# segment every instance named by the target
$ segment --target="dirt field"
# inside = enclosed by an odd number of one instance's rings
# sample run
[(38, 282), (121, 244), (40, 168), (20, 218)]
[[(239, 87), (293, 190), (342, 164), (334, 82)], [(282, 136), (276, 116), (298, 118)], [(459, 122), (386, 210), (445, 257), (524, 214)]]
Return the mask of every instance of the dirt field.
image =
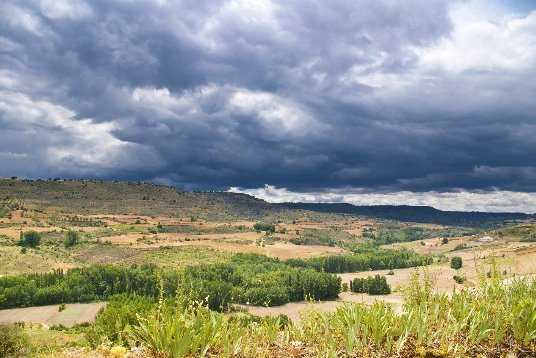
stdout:
[[(298, 322), (300, 317), (310, 309), (314, 309), (323, 312), (332, 312), (338, 307), (348, 302), (361, 302), (369, 305), (380, 300), (399, 308), (403, 300), (401, 290), (408, 282), (410, 276), (416, 268), (393, 269), (394, 275), (388, 275), (389, 270), (384, 270), (338, 274), (342, 281), (347, 283), (355, 278), (364, 278), (378, 274), (385, 276), (392, 289), (392, 294), (373, 296), (348, 292), (341, 292), (338, 300), (322, 302), (296, 302), (276, 307), (264, 307), (240, 306), (252, 314), (262, 316), (276, 316), (280, 314), (285, 314), (295, 322)], [(483, 274), (489, 270), (489, 259), (490, 251), (483, 251), (479, 253), (455, 251), (452, 255), (461, 256), (464, 263), (460, 270), (451, 269), (448, 263), (426, 267), (433, 280), (435, 291), (448, 293), (455, 289), (459, 289), (475, 286), (478, 274)], [(507, 271), (506, 279), (511, 281), (514, 272), (517, 276), (535, 272), (536, 254), (536, 246), (527, 250), (520, 250), (518, 258), (512, 259), (513, 251), (509, 249), (509, 255), (504, 257), (496, 257), (501, 270)], [(454, 274), (466, 277), (466, 282), (462, 285), (455, 282), (453, 278)], [(523, 264), (529, 265), (523, 271), (516, 267)]]
[(388, 245), (383, 245), (382, 248), (406, 248), (411, 249), (421, 254), (437, 254), (446, 253), (452, 251), (456, 246), (466, 244), (470, 242), (474, 238), (470, 237), (455, 237), (447, 239), (450, 241), (446, 244), (442, 244), (442, 238), (437, 238), (422, 240), (425, 243), (422, 246), (421, 241), (415, 241), (401, 243), (397, 243)]
[(58, 231), (63, 231), (63, 229), (59, 227), (49, 227), (27, 226), (11, 226), (13, 227), (4, 228), (0, 228), (0, 235), (5, 235), (14, 239), (19, 239), (21, 230), (25, 232), (30, 230), (38, 232)]
[(402, 296), (398, 293), (393, 293), (389, 295), (384, 295), (372, 296), (364, 294), (358, 294), (347, 292), (341, 292), (338, 300), (318, 302), (292, 302), (284, 305), (273, 307), (264, 307), (240, 305), (235, 305), (249, 312), (250, 314), (258, 316), (270, 316), (275, 317), (281, 314), (288, 316), (294, 323), (299, 323), (300, 318), (310, 310), (314, 310), (318, 312), (333, 312), (339, 307), (347, 303), (362, 303), (371, 305), (376, 301), (383, 301), (397, 307), (402, 303)]
[(21, 210), (16, 210), (11, 212), (11, 218), (0, 218), (0, 222), (5, 223), (15, 223), (19, 224), (26, 223), (30, 224), (34, 222), (31, 218), (25, 217), (23, 216), (24, 212)]
[(93, 322), (97, 314), (107, 303), (102, 302), (97, 303), (81, 304), (80, 303), (72, 304), (67, 304), (64, 310), (59, 313), (59, 305), (55, 305), (23, 308), (0, 310), (0, 323), (14, 323), (18, 322), (31, 323), (38, 323), (49, 327), (55, 325), (63, 325), (67, 327), (71, 327), (77, 324), (88, 322)]
[(516, 269), (519, 274), (531, 274), (536, 272), (536, 243), (531, 245), (527, 245), (514, 250), (515, 255)]
[(136, 248), (151, 248), (168, 246), (179, 247), (203, 247), (227, 251), (233, 253), (254, 253), (263, 254), (270, 257), (275, 257), (283, 259), (292, 258), (307, 258), (335, 254), (342, 254), (346, 252), (343, 248), (317, 245), (296, 245), (289, 243), (281, 242), (277, 242), (271, 245), (260, 246), (255, 242), (264, 236), (251, 231), (245, 233), (223, 234), (209, 234), (197, 235), (173, 233), (157, 234), (147, 238), (151, 243), (140, 241), (144, 235), (138, 234), (130, 234), (99, 238), (102, 241), (107, 241), (117, 245), (124, 245)]

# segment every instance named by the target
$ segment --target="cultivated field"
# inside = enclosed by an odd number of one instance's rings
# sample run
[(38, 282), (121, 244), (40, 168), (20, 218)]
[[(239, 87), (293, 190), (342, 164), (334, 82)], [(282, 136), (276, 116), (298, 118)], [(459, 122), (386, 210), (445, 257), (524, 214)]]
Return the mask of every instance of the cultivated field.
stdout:
[(16, 323), (20, 322), (27, 323), (37, 323), (46, 327), (57, 326), (61, 325), (67, 327), (72, 327), (79, 324), (86, 323), (90, 323), (94, 321), (97, 314), (107, 304), (102, 301), (97, 303), (82, 303), (66, 304), (64, 309), (60, 311), (60, 305), (54, 305), (23, 308), (0, 310), (0, 323)]

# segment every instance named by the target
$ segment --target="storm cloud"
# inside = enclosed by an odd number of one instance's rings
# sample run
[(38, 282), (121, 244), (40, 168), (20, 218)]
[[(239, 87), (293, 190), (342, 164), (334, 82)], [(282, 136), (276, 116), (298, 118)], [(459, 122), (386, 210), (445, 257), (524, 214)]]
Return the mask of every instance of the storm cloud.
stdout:
[(10, 0), (0, 3), (0, 175), (31, 177), (81, 177), (152, 181), (194, 189), (262, 188), (267, 183), (296, 192), (416, 192), (493, 191), (536, 192), (536, 10), (525, 2), (489, 1), (308, 1), (304, 0), (210, 1), (38, 1)]

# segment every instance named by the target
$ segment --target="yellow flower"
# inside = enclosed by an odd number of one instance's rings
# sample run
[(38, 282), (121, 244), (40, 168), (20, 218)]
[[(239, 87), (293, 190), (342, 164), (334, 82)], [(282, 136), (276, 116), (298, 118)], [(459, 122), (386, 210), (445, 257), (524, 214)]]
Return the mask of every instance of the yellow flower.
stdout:
[(113, 357), (118, 357), (116, 358), (122, 357), (127, 353), (127, 349), (125, 347), (119, 346), (113, 346), (110, 351), (110, 355)]

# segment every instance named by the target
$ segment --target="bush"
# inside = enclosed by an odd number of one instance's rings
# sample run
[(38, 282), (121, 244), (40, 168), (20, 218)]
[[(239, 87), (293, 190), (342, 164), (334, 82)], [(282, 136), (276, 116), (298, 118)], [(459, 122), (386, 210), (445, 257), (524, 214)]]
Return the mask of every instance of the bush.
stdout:
[(457, 270), (461, 268), (463, 264), (462, 258), (458, 256), (456, 256), (451, 258), (451, 262), (450, 267)]
[(444, 245), (448, 244), (449, 241), (448, 238), (443, 238), (442, 241), (443, 246)]
[(29, 345), (29, 341), (28, 337), (23, 330), (21, 326), (14, 324), (0, 324), (0, 357), (4, 358), (11, 357), (16, 357), (24, 355), (25, 352)]
[(275, 232), (275, 225), (273, 224), (262, 222), (258, 222), (254, 224), (254, 229), (257, 231)]
[(38, 246), (39, 245), (41, 240), (41, 236), (38, 232), (34, 231), (29, 231), (22, 234), (22, 238), (19, 243), (20, 246), (26, 247), (30, 247), (34, 248)]
[(129, 332), (132, 326), (138, 325), (138, 316), (148, 315), (151, 312), (156, 309), (156, 304), (153, 298), (137, 296), (138, 295), (117, 295), (112, 298), (106, 307), (100, 311), (91, 327), (87, 330), (85, 335), (87, 340), (93, 348), (107, 341), (111, 342), (112, 344), (130, 347)]
[(66, 233), (66, 237), (64, 242), (64, 246), (67, 248), (73, 247), (74, 246), (78, 244), (79, 240), (79, 235), (77, 232), (70, 230)]
[(382, 295), (391, 293), (391, 288), (387, 281), (385, 276), (375, 275), (374, 277), (370, 276), (366, 278), (355, 278), (351, 283), (351, 290), (356, 293), (366, 293), (372, 295)]
[(454, 275), (453, 278), (458, 284), (463, 284), (465, 281), (466, 280), (465, 277), (457, 275)]

